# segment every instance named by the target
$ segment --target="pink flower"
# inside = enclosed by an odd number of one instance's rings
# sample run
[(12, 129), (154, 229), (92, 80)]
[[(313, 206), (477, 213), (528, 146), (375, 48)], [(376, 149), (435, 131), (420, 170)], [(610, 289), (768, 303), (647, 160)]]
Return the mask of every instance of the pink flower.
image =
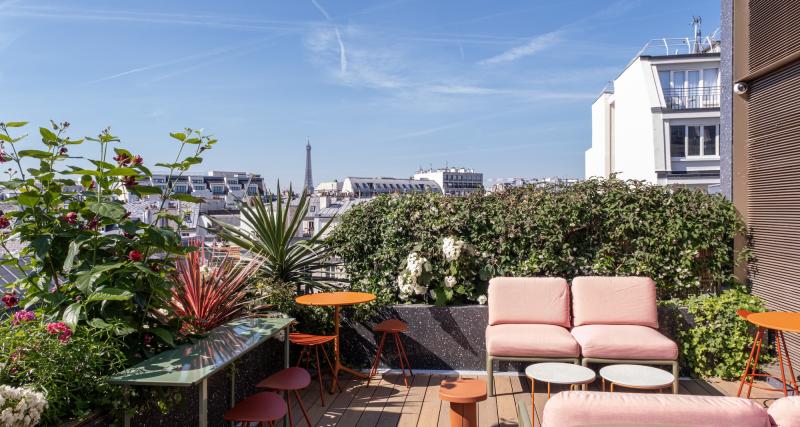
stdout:
[(12, 293), (5, 293), (1, 300), (5, 304), (6, 308), (12, 308), (16, 306), (19, 302), (19, 300), (16, 294)]
[(123, 153), (121, 153), (116, 156), (113, 159), (118, 162), (119, 165), (124, 166), (128, 166), (131, 162), (132, 158), (128, 155)]
[(134, 157), (133, 161), (133, 165), (141, 165), (143, 162), (143, 158), (139, 155), (138, 155)]
[(128, 254), (127, 258), (131, 261), (136, 262), (142, 261), (144, 257), (143, 256), (141, 252), (137, 250), (131, 250)]
[(87, 224), (87, 228), (91, 230), (96, 230), (99, 223), (97, 216), (94, 216)]
[(4, 152), (0, 150), (0, 163), (3, 163), (8, 161), (12, 159)]
[(10, 220), (4, 215), (0, 215), (0, 229), (4, 229), (9, 227), (10, 225)]
[(62, 322), (55, 322), (53, 323), (48, 323), (46, 327), (48, 333), (55, 335), (58, 334), (58, 339), (63, 343), (67, 343), (73, 334), (73, 332), (67, 325)]
[(59, 151), (59, 154), (62, 155), (62, 156), (67, 154), (68, 153), (68, 149), (65, 147), (61, 147)]
[(68, 213), (61, 218), (68, 223), (73, 225), (77, 223), (77, 213), (75, 212), (70, 212)]
[(36, 316), (35, 312), (27, 310), (21, 310), (14, 313), (12, 320), (12, 324), (15, 325), (22, 323), (29, 322), (35, 320)]
[(128, 188), (133, 187), (137, 185), (136, 177), (132, 176), (127, 176), (122, 179), (123, 186), (128, 187)]

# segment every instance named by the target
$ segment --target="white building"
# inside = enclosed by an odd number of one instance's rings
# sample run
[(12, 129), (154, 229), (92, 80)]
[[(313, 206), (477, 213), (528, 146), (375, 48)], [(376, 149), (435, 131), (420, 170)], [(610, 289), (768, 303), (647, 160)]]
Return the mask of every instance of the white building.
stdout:
[(374, 178), (358, 177), (347, 177), (342, 181), (340, 194), (348, 197), (369, 198), (383, 194), (418, 192), (441, 192), (440, 188), (434, 181), (405, 178), (378, 177)]
[(429, 180), (435, 182), (439, 187), (441, 192), (448, 195), (466, 195), (483, 190), (483, 174), (470, 169), (462, 168), (447, 167), (435, 169), (420, 170), (415, 173), (414, 180)]
[(719, 71), (720, 59), (718, 42), (709, 37), (702, 41), (698, 36), (694, 42), (688, 39), (677, 42), (664, 39), (648, 43), (613, 82), (613, 88), (606, 88), (592, 106), (592, 146), (585, 154), (585, 177), (608, 177), (615, 172), (620, 179), (635, 179), (657, 184), (696, 187), (706, 190), (719, 185), (719, 127), (720, 119), (719, 102), (720, 90)]

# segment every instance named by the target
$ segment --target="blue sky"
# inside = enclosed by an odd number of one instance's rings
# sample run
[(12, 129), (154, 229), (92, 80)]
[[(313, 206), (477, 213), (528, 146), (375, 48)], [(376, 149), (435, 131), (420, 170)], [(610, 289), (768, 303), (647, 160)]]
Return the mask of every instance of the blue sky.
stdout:
[(702, 15), (704, 32), (711, 33), (719, 26), (719, 0), (654, 2), (650, 0), (472, 1), (389, 0), (375, 1), (291, 0), (282, 1), (0, 1), (0, 120), (27, 120), (39, 125), (51, 119), (71, 121), (74, 136), (92, 135), (107, 126), (150, 163), (170, 160), (174, 147), (167, 133), (187, 126), (206, 129), (221, 141), (206, 157), (203, 169), (243, 170), (261, 173), (270, 180), (303, 182), (305, 138), (312, 139), (315, 182), (346, 176), (409, 176), (419, 167), (450, 165), (471, 167), (483, 172), (487, 182), (510, 177), (583, 176), (583, 153), (591, 144), (590, 105), (608, 80), (612, 80), (650, 38), (691, 36), (691, 15)]

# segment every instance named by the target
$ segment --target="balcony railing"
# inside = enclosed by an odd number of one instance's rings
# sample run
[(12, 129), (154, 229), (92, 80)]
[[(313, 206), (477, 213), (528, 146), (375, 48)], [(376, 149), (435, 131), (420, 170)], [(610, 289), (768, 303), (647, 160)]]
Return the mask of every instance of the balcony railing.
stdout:
[(666, 104), (666, 108), (678, 110), (700, 108), (719, 108), (720, 90), (720, 86), (709, 86), (711, 87), (694, 88), (664, 89), (664, 96)]

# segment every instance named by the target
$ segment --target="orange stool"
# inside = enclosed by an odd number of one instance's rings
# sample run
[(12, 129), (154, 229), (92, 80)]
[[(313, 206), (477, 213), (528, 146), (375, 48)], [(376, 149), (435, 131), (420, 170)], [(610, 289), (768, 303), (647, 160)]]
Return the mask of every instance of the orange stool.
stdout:
[(373, 332), (382, 334), (377, 350), (376, 357), (368, 381), (368, 385), (372, 377), (376, 374), (387, 335), (392, 334), (394, 338), (404, 382), (405, 386), (409, 386), (407, 377), (405, 372), (406, 366), (408, 367), (409, 375), (413, 377), (413, 372), (407, 358), (399, 333), (407, 331), (408, 327), (406, 323), (397, 319), (389, 319), (381, 322), (373, 328)]
[(341, 392), (341, 388), (335, 375), (333, 365), (325, 349), (324, 345), (328, 343), (336, 340), (336, 336), (329, 336), (300, 333), (289, 333), (289, 339), (292, 344), (303, 346), (296, 366), (300, 366), (305, 355), (306, 359), (306, 368), (310, 367), (311, 351), (312, 347), (315, 353), (317, 373), (320, 391), (321, 405), (325, 407), (321, 368), (319, 354), (320, 347), (331, 371), (333, 384), (332, 388), (338, 388)]
[(439, 396), (441, 400), (450, 402), (450, 427), (477, 427), (477, 408), (476, 403), (487, 399), (487, 385), (485, 381), (476, 379), (456, 379), (454, 380), (443, 380), (441, 383)]
[(236, 404), (235, 406), (224, 414), (224, 420), (229, 422), (256, 423), (261, 427), (266, 423), (273, 427), (275, 426), (275, 421), (280, 419), (287, 414), (287, 405), (279, 395), (273, 392), (261, 392), (250, 396)]
[(256, 384), (256, 388), (262, 388), (274, 391), (286, 391), (286, 401), (290, 426), (294, 426), (291, 410), (291, 394), (293, 392), (309, 427), (313, 427), (298, 391), (304, 389), (310, 385), (311, 379), (310, 375), (306, 369), (295, 367), (291, 367), (282, 370), (270, 376)]

